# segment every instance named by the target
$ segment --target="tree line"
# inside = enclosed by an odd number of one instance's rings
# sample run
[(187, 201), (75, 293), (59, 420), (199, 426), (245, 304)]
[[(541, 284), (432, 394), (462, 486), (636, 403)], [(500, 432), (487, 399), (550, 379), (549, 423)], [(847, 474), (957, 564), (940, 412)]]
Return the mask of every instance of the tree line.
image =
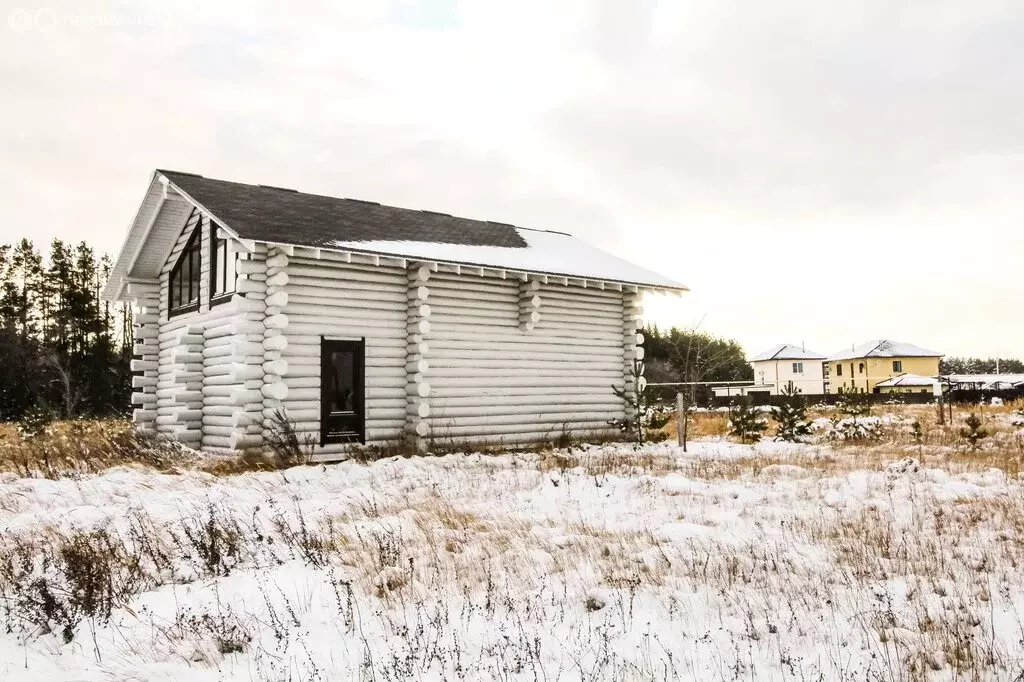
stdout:
[(0, 244), (0, 420), (18, 420), (32, 410), (42, 410), (61, 417), (118, 415), (126, 413), (130, 408), (131, 380), (130, 363), (133, 343), (131, 307), (126, 304), (113, 304), (101, 300), (100, 293), (113, 267), (107, 255), (98, 256), (85, 241), (75, 245), (54, 239), (45, 258), (30, 239), (22, 239), (14, 244)]
[[(645, 356), (645, 377), (649, 383), (691, 383), (686, 392), (692, 404), (701, 404), (709, 402), (712, 396), (712, 390), (706, 382), (719, 382), (754, 381), (754, 374), (741, 344), (736, 340), (724, 338), (699, 330), (672, 328), (664, 330), (650, 324), (643, 329)], [(674, 387), (656, 392), (660, 397), (667, 398), (675, 395), (679, 388)]]
[(959, 374), (996, 374), (998, 366), (998, 373), (1024, 374), (1024, 362), (1018, 359), (1006, 358), (997, 359), (993, 358), (952, 357), (940, 359), (940, 375)]

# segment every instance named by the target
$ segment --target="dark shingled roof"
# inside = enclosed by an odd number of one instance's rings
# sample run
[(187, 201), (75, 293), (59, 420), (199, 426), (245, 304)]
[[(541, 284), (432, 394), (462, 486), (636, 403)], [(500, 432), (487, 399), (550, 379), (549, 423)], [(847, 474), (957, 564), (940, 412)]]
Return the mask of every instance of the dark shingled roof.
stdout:
[(159, 170), (170, 182), (244, 239), (314, 247), (328, 246), (335, 241), (361, 241), (384, 240), (421, 241), (466, 245), (526, 248), (528, 244), (512, 225), (454, 217), (446, 214), (385, 206), (377, 203), (301, 193), (294, 190), (211, 179), (189, 173)]

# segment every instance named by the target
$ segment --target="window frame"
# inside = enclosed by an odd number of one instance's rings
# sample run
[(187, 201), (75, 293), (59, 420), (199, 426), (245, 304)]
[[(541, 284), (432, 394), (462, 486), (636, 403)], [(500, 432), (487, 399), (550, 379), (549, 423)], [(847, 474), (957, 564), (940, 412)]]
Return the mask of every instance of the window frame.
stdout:
[[(202, 225), (202, 217), (201, 215), (168, 275), (168, 289), (167, 300), (168, 318), (199, 311), (201, 302), (201, 289), (202, 247), (201, 243)], [(193, 269), (198, 266), (199, 270), (199, 276), (190, 278), (189, 282), (195, 281), (198, 288), (194, 300), (190, 298), (188, 303), (184, 304), (173, 305), (174, 301), (173, 291), (175, 278), (183, 269), (186, 258), (193, 254), (198, 255), (198, 264), (195, 258), (190, 258)]]
[(803, 367), (803, 362), (792, 362), (792, 374), (804, 374)]
[(903, 372), (902, 360), (893, 360), (892, 362), (893, 372)]
[[(234, 281), (231, 289), (216, 294), (217, 285), (218, 247), (220, 242), (225, 244), (225, 266), (229, 251), (227, 247), (229, 239), (220, 239), (217, 235), (218, 225), (211, 219), (209, 225), (209, 256), (210, 260), (209, 281), (209, 299), (211, 308), (224, 303), (231, 301), (237, 292), (238, 273), (237, 268), (238, 254), (235, 252), (235, 268)], [(225, 288), (228, 286), (225, 278)]]
[[(366, 386), (365, 337), (358, 339), (331, 339), (321, 336), (320, 343), (320, 418), (319, 441), (320, 446), (339, 443), (353, 443), (366, 444)], [(328, 420), (329, 416), (326, 379), (328, 372), (327, 360), (330, 352), (347, 351), (354, 353), (353, 378), (358, 384), (358, 403), (354, 411), (357, 412), (356, 425), (358, 429), (355, 438), (343, 436), (332, 436), (328, 434)]]
[(843, 376), (842, 368), (842, 364), (840, 362), (836, 367), (836, 376), (839, 377)]

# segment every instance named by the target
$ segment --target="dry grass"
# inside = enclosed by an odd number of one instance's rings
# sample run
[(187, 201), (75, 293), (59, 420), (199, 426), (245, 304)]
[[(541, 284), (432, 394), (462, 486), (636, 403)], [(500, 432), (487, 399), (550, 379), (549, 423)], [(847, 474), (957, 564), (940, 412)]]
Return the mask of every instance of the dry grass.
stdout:
[[(691, 414), (687, 433), (690, 439), (695, 439), (711, 437), (725, 437), (728, 433), (728, 413), (716, 412), (695, 412)], [(663, 430), (670, 440), (676, 440), (678, 431), (675, 417), (665, 425)]]
[[(328, 575), (339, 596), (339, 630), (379, 622), (383, 633), (410, 633), (387, 641), (409, 647), (410, 659), (436, 662), (456, 678), (450, 641), (500, 624), (551, 639), (560, 623), (579, 623), (579, 652), (608, 645), (609, 622), (620, 632), (639, 631), (652, 614), (673, 639), (673, 656), (710, 654), (700, 638), (720, 644), (718, 679), (750, 679), (756, 671), (732, 667), (753, 654), (785, 659), (791, 641), (820, 644), (816, 663), (829, 679), (923, 680), (937, 664), (953, 679), (1012, 678), (1022, 670), (1020, 652), (997, 643), (995, 614), (1003, 613), (1002, 627), (1024, 628), (1005, 617), (1024, 564), (1024, 499), (1016, 482), (1007, 497), (953, 499), (936, 495), (911, 469), (871, 478), (876, 494), (861, 507), (828, 506), (825, 496), (853, 470), (878, 471), (908, 455), (952, 474), (998, 468), (1016, 477), (1021, 452), (1003, 444), (969, 453), (950, 429), (929, 421), (928, 410), (906, 410), (927, 424), (926, 443), (919, 448), (900, 423), (886, 428), (886, 443), (864, 446), (832, 444), (772, 455), (723, 443), (723, 453), (684, 457), (670, 449), (569, 449), (499, 458), (383, 463), (360, 470), (366, 494), (305, 519), (300, 500), (261, 504), (261, 514), (244, 506), (194, 510), (183, 518), (129, 523), (117, 561), (143, 556), (143, 565), (126, 564), (137, 581), (114, 595), (120, 604), (136, 586), (187, 580), (166, 559), (186, 551), (192, 581), (298, 560), (317, 569), (310, 576)], [(620, 661), (607, 664), (612, 673), (594, 679), (687, 678), (681, 674), (637, 674)], [(41, 532), (30, 553), (59, 555), (69, 538)], [(703, 482), (707, 492), (673, 492), (662, 478), (672, 472)], [(674, 519), (710, 532), (681, 538), (662, 535), (660, 529)], [(0, 540), (0, 566), (18, 565), (23, 546)], [(19, 574), (0, 579), (0, 595), (17, 595), (29, 581)], [(242, 636), (219, 637), (243, 647), (262, 621), (242, 620)], [(63, 565), (53, 577), (57, 586), (85, 579)], [(729, 491), (742, 488), (765, 496), (763, 501), (736, 500)], [(230, 563), (208, 551), (214, 539), (230, 552)], [(620, 506), (603, 506), (604, 492), (617, 487)], [(986, 424), (1003, 434), (999, 413), (986, 414)], [(872, 660), (868, 668), (847, 668), (854, 655)], [(281, 632), (282, 641), (305, 636), (296, 619), (295, 630)], [(683, 665), (656, 652), (651, 659), (666, 666)], [(792, 678), (815, 679), (812, 668), (800, 668)], [(515, 644), (516, 656), (531, 656), (529, 648)], [(417, 650), (420, 629), (431, 646)], [(403, 669), (389, 679), (415, 677)], [(566, 502), (590, 500), (578, 509)], [(597, 586), (608, 594), (589, 594)]]
[(116, 466), (141, 465), (161, 471), (168, 471), (196, 463), (195, 453), (172, 443), (141, 435), (134, 431), (130, 422), (122, 420), (83, 420), (52, 422), (36, 434), (24, 436), (11, 424), (0, 424), (0, 472), (11, 472), (23, 477), (42, 477), (54, 479), (99, 472)]

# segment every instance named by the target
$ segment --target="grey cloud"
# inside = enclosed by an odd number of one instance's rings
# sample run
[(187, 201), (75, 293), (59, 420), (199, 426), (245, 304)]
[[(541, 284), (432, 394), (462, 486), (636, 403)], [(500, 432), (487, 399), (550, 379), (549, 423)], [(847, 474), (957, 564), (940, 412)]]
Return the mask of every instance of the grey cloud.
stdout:
[[(408, 207), (434, 210), (475, 218), (508, 222), (527, 227), (567, 231), (601, 243), (622, 236), (612, 215), (598, 203), (564, 195), (555, 188), (541, 184), (500, 152), (482, 153), (453, 141), (427, 138), (414, 126), (374, 124), (337, 124), (318, 129), (296, 124), (263, 119), (260, 124), (239, 125), (235, 122), (219, 127), (218, 146), (224, 162), (224, 172), (249, 181), (290, 186), (305, 191), (373, 200)], [(252, 172), (249, 168), (272, 169), (275, 177), (265, 177), (268, 171)], [(213, 176), (216, 169), (194, 169)]]
[[(740, 210), (789, 212), (794, 204), (857, 213), (888, 211), (914, 199), (917, 193), (964, 159), (980, 154), (1011, 154), (1024, 150), (1024, 123), (1019, 115), (1024, 99), (1024, 13), (1024, 8), (1006, 4), (981, 21), (953, 23), (937, 19), (933, 4), (921, 4), (898, 15), (880, 7), (851, 16), (829, 16), (793, 6), (781, 15), (775, 4), (730, 3), (729, 22), (678, 26), (652, 45), (641, 62), (628, 62), (600, 87), (568, 103), (550, 116), (549, 125), (556, 139), (603, 174), (606, 183), (638, 197), (665, 203), (686, 200), (687, 195), (729, 203)], [(692, 46), (696, 35), (702, 43), (696, 52)]]

